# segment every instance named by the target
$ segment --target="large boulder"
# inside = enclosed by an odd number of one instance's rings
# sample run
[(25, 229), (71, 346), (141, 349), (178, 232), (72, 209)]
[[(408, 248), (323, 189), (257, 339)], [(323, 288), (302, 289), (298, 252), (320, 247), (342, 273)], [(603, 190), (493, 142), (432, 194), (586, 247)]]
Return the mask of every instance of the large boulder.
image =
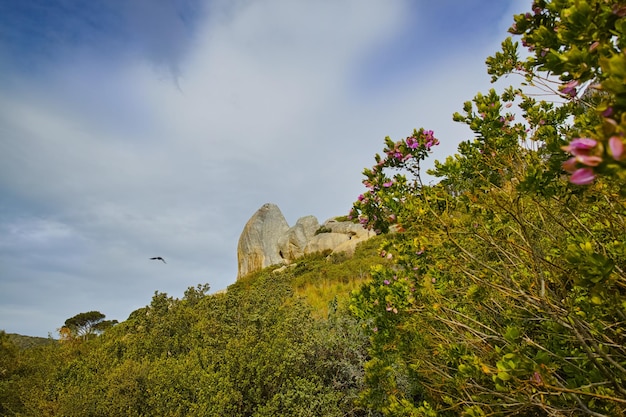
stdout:
[(318, 220), (315, 216), (310, 215), (301, 218), (297, 220), (296, 224), (280, 237), (278, 241), (278, 245), (279, 253), (286, 263), (290, 263), (294, 261), (298, 258), (304, 255), (306, 247), (309, 241), (320, 227)]
[(283, 259), (280, 255), (278, 244), (279, 239), (289, 230), (289, 226), (278, 206), (274, 204), (268, 203), (262, 206), (250, 219), (246, 224), (239, 239), (237, 251), (238, 263), (238, 278), (252, 272), (257, 271), (274, 264), (284, 263)]
[(348, 235), (340, 233), (321, 233), (314, 236), (310, 239), (305, 249), (305, 254), (311, 254), (319, 252), (332, 252), (335, 248), (344, 243), (350, 240), (350, 238)]
[(365, 228), (360, 224), (347, 221), (339, 221), (334, 218), (331, 218), (324, 223), (323, 226), (326, 230), (330, 230), (333, 233), (339, 233), (344, 234), (348, 236), (352, 239), (356, 238), (359, 241), (366, 240), (371, 237), (375, 236), (375, 232), (372, 231)]

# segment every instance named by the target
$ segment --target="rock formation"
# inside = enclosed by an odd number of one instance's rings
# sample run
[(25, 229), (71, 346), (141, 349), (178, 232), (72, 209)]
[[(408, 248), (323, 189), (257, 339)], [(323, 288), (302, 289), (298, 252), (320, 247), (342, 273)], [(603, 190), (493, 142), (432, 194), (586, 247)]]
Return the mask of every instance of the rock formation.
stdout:
[(304, 255), (320, 252), (346, 252), (349, 256), (353, 255), (357, 244), (372, 237), (375, 233), (364, 228), (360, 225), (347, 221), (339, 221), (333, 218), (328, 220), (321, 226), (315, 216), (306, 216), (299, 219), (294, 226), (290, 228), (277, 205), (268, 203), (262, 206), (252, 217), (245, 226), (240, 237), (237, 251), (238, 261), (238, 278), (271, 265), (282, 264), (287, 265), (291, 264), (298, 258)]
[(262, 206), (250, 219), (246, 224), (239, 239), (237, 251), (238, 263), (238, 278), (251, 272), (256, 271), (275, 264), (283, 263), (283, 259), (280, 255), (278, 247), (278, 242), (282, 235), (289, 230), (289, 226), (278, 206), (268, 203)]
[(278, 245), (279, 253), (284, 260), (289, 263), (304, 255), (307, 244), (315, 235), (316, 231), (320, 228), (319, 222), (315, 216), (310, 215), (297, 220), (296, 224), (280, 237), (278, 241)]

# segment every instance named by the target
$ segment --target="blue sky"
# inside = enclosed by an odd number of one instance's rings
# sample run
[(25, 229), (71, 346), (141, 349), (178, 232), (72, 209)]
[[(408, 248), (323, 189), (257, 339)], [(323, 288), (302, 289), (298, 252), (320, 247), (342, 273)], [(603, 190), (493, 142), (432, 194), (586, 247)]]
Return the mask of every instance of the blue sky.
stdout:
[[(384, 136), (400, 139), (419, 127), (432, 128), (442, 143), (433, 156), (439, 160), (454, 152), (459, 141), (470, 138), (470, 131), (450, 119), (466, 100), (491, 87), (483, 60), (498, 49), (515, 14), (531, 6), (528, 1), (480, 0), (407, 1), (355, 0), (313, 1), (297, 0), (90, 0), (0, 0), (0, 330), (36, 336), (54, 335), (67, 318), (84, 311), (99, 310), (110, 319), (125, 320), (132, 311), (147, 304), (156, 290), (179, 298), (187, 287), (206, 282), (216, 291), (234, 283), (237, 273), (236, 247), (241, 230), (252, 214), (266, 202), (277, 203), (292, 226), (300, 216), (315, 215), (319, 221), (347, 213), (354, 198), (363, 191), (361, 171), (373, 163), (373, 155), (382, 149)], [(154, 255), (166, 258), (167, 264), (147, 260)]]

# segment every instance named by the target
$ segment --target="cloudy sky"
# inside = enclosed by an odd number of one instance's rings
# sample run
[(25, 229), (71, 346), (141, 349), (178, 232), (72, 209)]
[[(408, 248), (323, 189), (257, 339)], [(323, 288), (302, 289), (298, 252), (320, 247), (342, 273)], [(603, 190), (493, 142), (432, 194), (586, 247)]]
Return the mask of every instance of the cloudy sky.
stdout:
[[(459, 141), (470, 138), (470, 132), (450, 119), (477, 92), (491, 88), (483, 60), (498, 49), (515, 12), (526, 11), (531, 1), (519, 0), (89, 0), (0, 0), (0, 330), (36, 336), (57, 336), (56, 331), (69, 316), (96, 309), (111, 319), (125, 320), (132, 311), (149, 303), (155, 290), (180, 298), (187, 287), (209, 282), (212, 292), (234, 283), (237, 273), (236, 247), (241, 230), (249, 218), (266, 202), (277, 203), (291, 226), (302, 216), (314, 214), (320, 221), (346, 214), (362, 189), (362, 169), (373, 164), (373, 155), (382, 149), (385, 135), (399, 140), (421, 126), (433, 130), (442, 143), (433, 156), (439, 160), (454, 152)], [(152, 255), (165, 257), (167, 264), (148, 260)]]

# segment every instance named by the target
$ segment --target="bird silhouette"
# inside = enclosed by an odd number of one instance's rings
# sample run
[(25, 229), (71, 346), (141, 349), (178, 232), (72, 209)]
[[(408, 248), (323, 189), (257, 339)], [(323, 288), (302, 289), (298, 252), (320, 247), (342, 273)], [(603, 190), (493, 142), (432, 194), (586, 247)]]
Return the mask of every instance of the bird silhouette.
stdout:
[(150, 260), (159, 260), (163, 262), (163, 263), (167, 263), (166, 262), (162, 257), (151, 257)]

